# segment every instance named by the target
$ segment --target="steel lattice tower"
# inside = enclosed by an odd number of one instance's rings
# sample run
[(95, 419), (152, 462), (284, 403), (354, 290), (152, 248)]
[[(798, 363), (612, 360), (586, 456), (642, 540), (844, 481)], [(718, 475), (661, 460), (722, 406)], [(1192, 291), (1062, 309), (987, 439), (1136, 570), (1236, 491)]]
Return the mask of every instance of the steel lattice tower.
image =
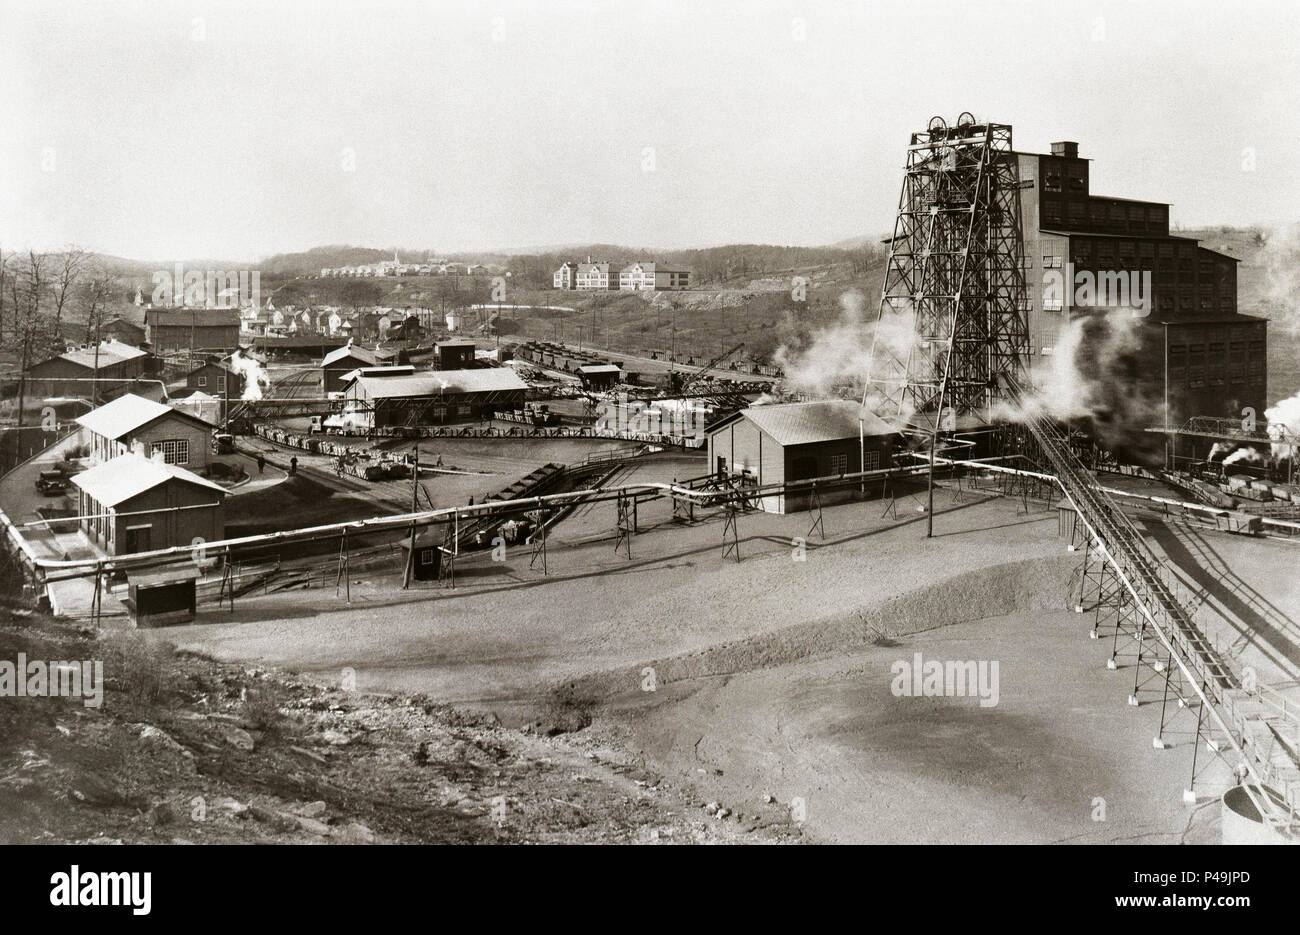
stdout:
[[(951, 410), (953, 418), (971, 414), (987, 422), (992, 404), (1008, 396), (1010, 386), (1023, 381), (1027, 366), (1028, 332), (1018, 175), (1010, 125), (979, 122), (964, 113), (951, 128), (940, 117), (932, 118), (927, 130), (912, 134), (874, 335), (867, 391), (879, 415), (906, 423), (917, 414)], [(914, 422), (932, 429), (934, 416)], [(944, 417), (942, 428), (956, 428)]]

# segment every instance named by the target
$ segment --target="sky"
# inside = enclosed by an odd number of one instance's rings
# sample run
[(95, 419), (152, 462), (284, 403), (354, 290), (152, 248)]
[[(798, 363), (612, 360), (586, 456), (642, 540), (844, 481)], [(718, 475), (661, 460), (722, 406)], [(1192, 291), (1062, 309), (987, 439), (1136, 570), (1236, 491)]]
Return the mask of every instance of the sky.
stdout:
[(889, 230), (896, 208), (908, 136), (937, 114), (952, 120), (961, 112), (1013, 125), (1016, 148), (1045, 152), (1052, 140), (1075, 139), (1092, 164), (1094, 193), (1172, 202), (1171, 222), (1185, 226), (1294, 224), (1300, 211), (1300, 4), (1293, 2), (902, 2), (517, 0), (513, 2), (108, 0), (80, 2), (0, 0), (0, 249), (79, 247), (140, 260), (249, 259), (327, 244), (424, 246), (442, 255), (599, 242), (672, 249), (742, 242), (816, 245)]

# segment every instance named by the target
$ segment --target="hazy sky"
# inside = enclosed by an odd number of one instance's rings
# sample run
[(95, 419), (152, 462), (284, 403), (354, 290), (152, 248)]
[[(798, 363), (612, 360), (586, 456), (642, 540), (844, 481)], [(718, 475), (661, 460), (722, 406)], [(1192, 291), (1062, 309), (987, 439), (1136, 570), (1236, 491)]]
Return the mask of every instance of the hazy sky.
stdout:
[(262, 0), (258, 2), (0, 2), (0, 248), (79, 246), (142, 259), (246, 259), (328, 243), (429, 246), (443, 252), (595, 242), (682, 247), (738, 241), (819, 245), (891, 226), (908, 135), (937, 113), (953, 118), (962, 110), (1013, 125), (1018, 148), (1044, 151), (1053, 139), (1075, 139), (1093, 163), (1094, 192), (1173, 202), (1173, 220), (1187, 225), (1295, 222), (1300, 210), (1300, 3), (1184, 3), (774, 2), (357, 2)]

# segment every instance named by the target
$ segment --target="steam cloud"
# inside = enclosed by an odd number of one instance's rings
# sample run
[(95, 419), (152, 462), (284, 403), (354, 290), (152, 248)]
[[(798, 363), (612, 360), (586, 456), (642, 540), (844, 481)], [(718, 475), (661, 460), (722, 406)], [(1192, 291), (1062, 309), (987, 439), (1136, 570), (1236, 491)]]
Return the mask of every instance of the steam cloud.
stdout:
[(230, 356), (230, 365), (233, 370), (243, 376), (243, 390), (240, 399), (248, 401), (255, 401), (263, 398), (263, 389), (270, 386), (270, 379), (261, 365), (255, 358), (245, 355), (242, 349), (238, 349)]
[(1260, 302), (1267, 310), (1274, 322), (1287, 329), (1292, 336), (1300, 336), (1300, 223), (1271, 232), (1268, 236), (1263, 248), (1257, 256), (1257, 261), (1264, 271), (1264, 289)]
[[(1278, 439), (1283, 437), (1281, 427), (1285, 427), (1285, 431), (1294, 437), (1300, 434), (1300, 392), (1293, 396), (1280, 401), (1265, 410), (1265, 417), (1269, 424), (1267, 429), (1271, 438)], [(1276, 443), (1271, 446), (1272, 455), (1276, 459), (1293, 457), (1296, 453), (1292, 444)]]
[[(910, 306), (902, 311), (888, 311), (878, 320), (865, 314), (866, 300), (860, 292), (851, 289), (840, 296), (841, 312), (836, 322), (815, 332), (805, 343), (793, 338), (785, 342), (774, 354), (775, 361), (783, 368), (786, 388), (814, 397), (837, 396), (837, 389), (852, 388), (855, 396), (863, 390), (869, 380), (904, 380), (906, 363), (910, 353), (918, 344), (914, 328), (914, 318)], [(877, 392), (868, 390), (867, 407), (884, 418), (894, 418), (894, 412), (880, 412), (886, 400)], [(873, 363), (873, 342), (876, 348)]]
[(991, 417), (1019, 423), (1033, 416), (1084, 424), (1092, 437), (1117, 456), (1150, 465), (1163, 463), (1161, 441), (1144, 429), (1163, 421), (1163, 398), (1143, 363), (1143, 349), (1148, 336), (1144, 330), (1146, 319), (1134, 316), (1128, 309), (1117, 309), (1108, 313), (1076, 318), (1063, 324), (1048, 364), (1034, 371), (1035, 383), (1017, 405), (1005, 404), (995, 406)]
[(1253, 462), (1265, 462), (1266, 460), (1262, 454), (1254, 448), (1246, 447), (1242, 447), (1228, 455), (1222, 462), (1225, 467), (1235, 463), (1244, 461)]

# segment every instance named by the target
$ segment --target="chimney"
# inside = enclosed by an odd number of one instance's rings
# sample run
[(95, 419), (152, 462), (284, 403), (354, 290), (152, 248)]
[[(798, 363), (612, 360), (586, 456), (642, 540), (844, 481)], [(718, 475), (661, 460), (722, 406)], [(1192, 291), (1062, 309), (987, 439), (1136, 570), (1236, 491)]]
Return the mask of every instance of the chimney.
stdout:
[(1078, 158), (1078, 143), (1073, 141), (1060, 141), (1051, 143), (1052, 155), (1068, 158)]

